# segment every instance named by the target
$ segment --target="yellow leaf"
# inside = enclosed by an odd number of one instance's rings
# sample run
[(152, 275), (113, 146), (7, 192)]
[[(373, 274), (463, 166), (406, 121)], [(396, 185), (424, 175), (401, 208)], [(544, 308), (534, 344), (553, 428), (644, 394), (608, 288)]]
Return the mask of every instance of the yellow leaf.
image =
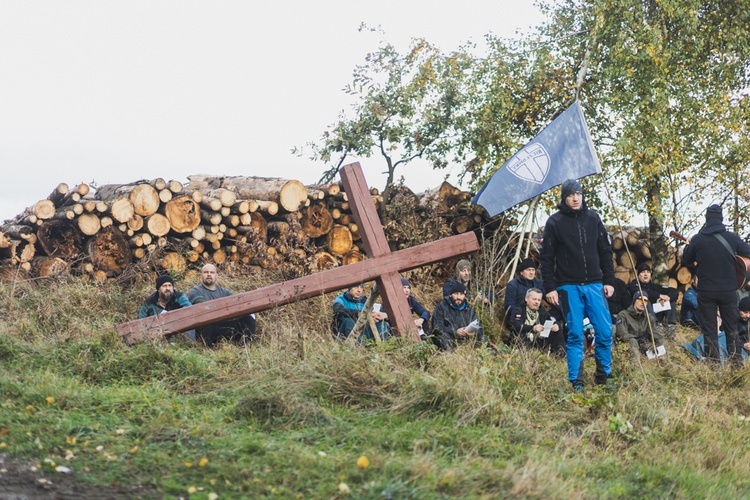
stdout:
[(137, 445), (133, 447), (129, 450), (130, 452), (131, 453), (136, 453), (138, 451), (138, 447)]
[(348, 485), (347, 484), (342, 482), (338, 485), (338, 489), (341, 493), (345, 494), (349, 494), (350, 493), (350, 489)]
[(77, 441), (77, 437), (73, 436), (75, 437), (66, 437), (66, 444), (71, 445), (75, 445)]
[(199, 467), (205, 467), (208, 463), (209, 462), (207, 458), (203, 457), (199, 462)]
[(53, 404), (55, 402), (55, 398), (51, 396), (47, 396), (46, 399), (47, 404)]
[(370, 463), (369, 459), (365, 456), (363, 455), (362, 457), (361, 455), (357, 461), (357, 466), (363, 469), (365, 469), (369, 467)]
[(191, 462), (184, 462), (184, 465), (189, 468), (193, 466), (193, 463)]
[(193, 486), (192, 486), (188, 488), (188, 492), (189, 494), (193, 494), (197, 493), (197, 488)]

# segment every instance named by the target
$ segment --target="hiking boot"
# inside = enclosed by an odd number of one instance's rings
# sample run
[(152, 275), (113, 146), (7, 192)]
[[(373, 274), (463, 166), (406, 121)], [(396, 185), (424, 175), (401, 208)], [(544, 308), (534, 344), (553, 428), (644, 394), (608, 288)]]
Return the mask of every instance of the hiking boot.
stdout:
[(573, 391), (577, 393), (581, 393), (584, 392), (584, 385), (580, 383), (573, 383), (572, 385)]

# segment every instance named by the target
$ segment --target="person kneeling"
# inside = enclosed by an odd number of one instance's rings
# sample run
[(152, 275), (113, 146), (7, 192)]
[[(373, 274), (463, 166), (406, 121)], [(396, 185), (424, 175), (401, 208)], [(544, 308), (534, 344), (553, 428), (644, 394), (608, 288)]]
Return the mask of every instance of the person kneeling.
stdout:
[(525, 295), (525, 305), (514, 307), (511, 312), (510, 323), (515, 340), (517, 344), (529, 347), (535, 347), (561, 356), (565, 356), (564, 336), (557, 322), (545, 308), (541, 307), (542, 299), (542, 291), (537, 288), (530, 288)]

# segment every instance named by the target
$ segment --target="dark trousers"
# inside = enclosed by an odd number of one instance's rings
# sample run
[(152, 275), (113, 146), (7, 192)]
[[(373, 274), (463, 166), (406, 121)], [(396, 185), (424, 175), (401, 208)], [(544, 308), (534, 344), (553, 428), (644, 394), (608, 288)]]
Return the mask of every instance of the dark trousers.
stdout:
[(737, 306), (737, 297), (735, 291), (715, 292), (701, 290), (698, 296), (698, 312), (705, 341), (705, 357), (719, 364), (720, 360), (720, 351), (719, 347), (717, 313), (722, 317), (722, 329), (726, 335), (728, 358), (732, 364), (742, 364), (742, 345), (738, 333), (739, 312)]
[(252, 316), (248, 315), (239, 318), (218, 323), (206, 325), (196, 329), (196, 340), (203, 343), (208, 347), (213, 347), (222, 340), (231, 341), (252, 341), (255, 334), (256, 326), (256, 321)]

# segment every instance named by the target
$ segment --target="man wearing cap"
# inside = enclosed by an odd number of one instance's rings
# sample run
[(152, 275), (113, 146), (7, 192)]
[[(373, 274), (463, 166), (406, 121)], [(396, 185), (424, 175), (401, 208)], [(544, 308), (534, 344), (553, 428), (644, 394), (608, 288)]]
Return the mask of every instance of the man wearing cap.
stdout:
[(171, 276), (167, 275), (162, 275), (157, 277), (156, 282), (156, 291), (147, 298), (143, 302), (139, 312), (139, 318), (143, 318), (160, 314), (164, 312), (191, 306), (190, 302), (184, 293), (174, 290), (174, 282)]
[(736, 292), (737, 288), (735, 255), (750, 257), (750, 247), (735, 233), (727, 231), (723, 223), (722, 207), (714, 204), (706, 209), (706, 222), (696, 235), (691, 238), (683, 253), (683, 264), (690, 266), (695, 265), (698, 279), (698, 314), (705, 340), (705, 354), (707, 359), (716, 363), (721, 362), (718, 337), (717, 309), (721, 317), (726, 337), (729, 362), (739, 366), (742, 362), (742, 352), (743, 346), (738, 335), (738, 323), (739, 317)]
[(599, 215), (587, 207), (583, 197), (581, 185), (575, 180), (569, 179), (562, 183), (562, 198), (557, 212), (550, 216), (545, 225), (540, 261), (547, 302), (553, 306), (559, 306), (565, 315), (565, 321), (568, 334), (566, 345), (568, 377), (575, 391), (584, 390), (584, 318), (588, 317), (594, 329), (595, 341), (594, 355), (596, 363), (595, 384), (607, 384), (611, 373), (612, 322), (606, 299), (613, 295), (614, 269), (611, 246), (608, 235)]
[[(660, 351), (659, 347), (664, 347), (664, 339), (655, 327), (656, 321), (654, 315), (648, 311), (649, 296), (644, 292), (635, 292), (633, 296), (632, 305), (625, 310), (619, 313), (616, 320), (616, 334), (619, 339), (628, 346), (632, 357), (633, 361), (639, 362), (641, 357), (641, 344), (648, 346), (653, 350), (656, 345), (656, 352)], [(651, 341), (651, 333), (653, 330), (653, 344)]]
[[(364, 295), (364, 284), (356, 284), (335, 298), (332, 305), (334, 316), (332, 326), (334, 337), (339, 340), (344, 340), (348, 338), (357, 321), (360, 313), (364, 308), (367, 299)], [(372, 310), (371, 314), (374, 320), (379, 337), (382, 341), (390, 338), (390, 326), (387, 321), (388, 317), (386, 313)], [(357, 339), (357, 343), (361, 345), (376, 340), (370, 325), (366, 325)]]
[[(252, 340), (256, 331), (256, 318), (254, 313), (237, 318), (203, 326), (196, 329), (196, 340), (203, 343), (208, 347), (213, 347), (222, 340), (236, 341), (245, 340)], [(218, 284), (218, 270), (213, 264), (205, 264), (201, 270), (201, 284), (192, 287), (188, 292), (188, 298), (192, 304), (196, 304), (233, 295), (232, 291)]]
[(422, 335), (424, 334), (423, 330), (425, 322), (429, 322), (430, 314), (419, 301), (416, 300), (411, 294), (411, 286), (410, 281), (402, 276), (401, 281), (404, 294), (407, 298), (410, 309), (412, 313), (418, 316), (414, 321), (415, 325)]
[[(441, 351), (451, 351), (460, 343), (472, 343), (477, 347), (488, 344), (478, 323), (478, 319), (475, 310), (466, 300), (466, 289), (464, 285), (456, 280), (450, 279), (443, 286), (443, 299), (436, 306), (432, 316), (432, 329), (433, 341)], [(476, 329), (468, 326), (474, 324)]]
[(463, 259), (457, 263), (455, 280), (465, 286), (465, 290), (466, 299), (473, 303), (480, 302), (485, 305), (491, 305), (496, 298), (494, 292), (491, 290), (480, 286), (476, 279), (472, 278), (471, 264), (469, 260)]
[[(648, 295), (649, 303), (649, 310), (655, 317), (658, 322), (666, 321), (668, 325), (672, 325), (676, 324), (676, 317), (675, 304), (677, 299), (678, 293), (676, 289), (656, 284), (652, 280), (652, 271), (650, 267), (647, 263), (642, 263), (637, 266), (637, 278), (629, 284), (629, 291), (631, 296), (638, 291), (642, 291)], [(654, 312), (653, 305), (658, 302), (662, 306), (669, 306), (669, 309), (661, 310), (657, 313)]]

